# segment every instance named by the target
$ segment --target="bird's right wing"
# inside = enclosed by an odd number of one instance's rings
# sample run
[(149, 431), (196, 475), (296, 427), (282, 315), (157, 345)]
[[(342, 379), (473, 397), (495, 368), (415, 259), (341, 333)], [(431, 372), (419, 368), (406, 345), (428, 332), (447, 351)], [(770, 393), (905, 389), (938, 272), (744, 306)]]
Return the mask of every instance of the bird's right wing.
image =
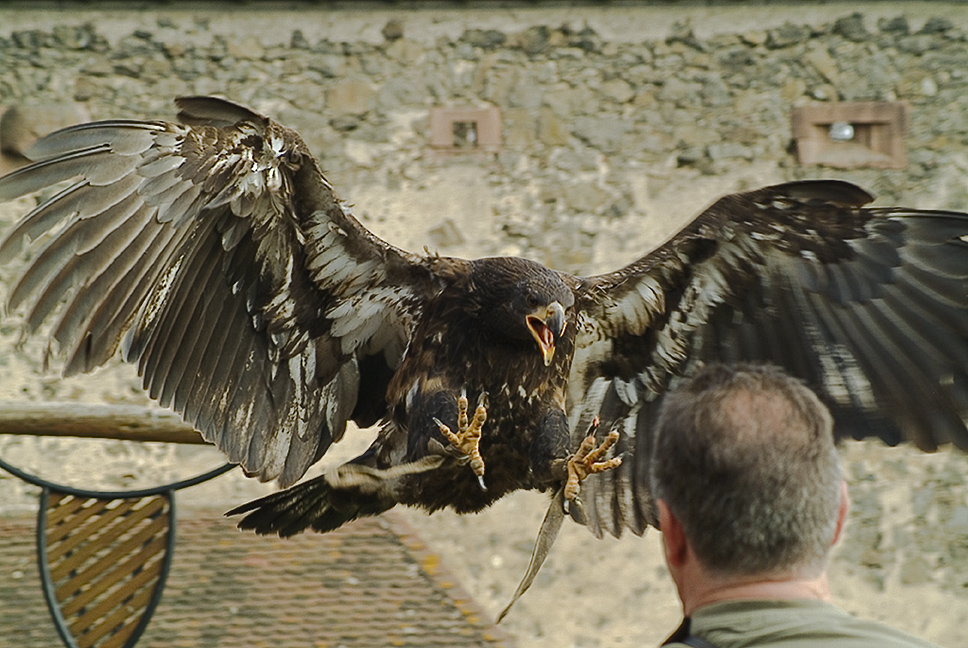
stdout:
[(654, 426), (664, 394), (704, 363), (766, 363), (780, 366), (815, 389), (833, 411), (838, 436), (878, 436), (891, 444), (908, 441), (929, 452), (946, 443), (968, 448), (968, 214), (864, 206), (872, 197), (852, 184), (834, 181), (801, 181), (722, 197), (662, 247), (614, 273), (584, 279), (581, 292), (583, 330), (579, 337), (570, 383), (573, 436), (583, 434), (593, 417), (600, 417), (602, 431), (621, 430), (619, 451), (630, 453), (619, 469), (591, 477), (582, 485), (590, 526), (597, 534), (605, 530), (617, 535), (625, 526), (642, 533), (652, 513), (649, 473)]
[(10, 308), (23, 310), (28, 334), (59, 311), (51, 336), (50, 353), (63, 355), (65, 375), (88, 372), (107, 361), (122, 343), (125, 360), (136, 364), (150, 397), (175, 410), (251, 474), (290, 485), (342, 435), (348, 419), (368, 425), (384, 414), (383, 389), (402, 354), (424, 299), (434, 291), (433, 262), (388, 246), (346, 213), (302, 140), (294, 132), (242, 106), (214, 98), (179, 98), (179, 122), (113, 120), (70, 127), (41, 139), (30, 153), (37, 162), (0, 179), (0, 202), (70, 181), (68, 186), (33, 210), (8, 233), (0, 248), (0, 262), (10, 262), (29, 241), (46, 240), (7, 297)]

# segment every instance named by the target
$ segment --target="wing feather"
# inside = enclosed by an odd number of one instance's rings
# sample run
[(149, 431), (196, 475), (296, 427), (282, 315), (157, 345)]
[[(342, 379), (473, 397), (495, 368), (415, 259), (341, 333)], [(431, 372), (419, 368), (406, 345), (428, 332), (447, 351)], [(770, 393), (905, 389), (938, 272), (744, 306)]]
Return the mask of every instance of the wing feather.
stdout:
[[(145, 227), (132, 245), (124, 249), (114, 260), (110, 268), (85, 289), (91, 295), (105, 295), (95, 306), (87, 307), (88, 300), (79, 293), (75, 295), (64, 315), (58, 329), (66, 331), (87, 329), (101, 332), (101, 341), (92, 345), (92, 353), (86, 364), (99, 367), (113, 355), (120, 343), (124, 342), (124, 358), (130, 358), (130, 345), (126, 334), (143, 303), (152, 292), (156, 281), (164, 274), (165, 266), (179, 240), (174, 230), (162, 227), (152, 219), (150, 209), (142, 206), (141, 211), (147, 218)], [(72, 310), (76, 313), (74, 318), (68, 317)]]
[(779, 365), (811, 384), (832, 407), (840, 436), (879, 436), (890, 444), (907, 440), (928, 451), (948, 442), (968, 450), (968, 214), (865, 207), (871, 196), (849, 184), (831, 181), (808, 181), (776, 186), (722, 198), (662, 247), (615, 273), (582, 279), (582, 320), (569, 394), (577, 422), (599, 415), (604, 429), (619, 429), (629, 436), (630, 468), (588, 478), (589, 499), (585, 521), (595, 533), (619, 534), (624, 526), (639, 534), (653, 515), (648, 473), (654, 423), (664, 392), (705, 362), (763, 362)]
[(106, 146), (116, 153), (123, 156), (137, 155), (147, 152), (156, 144), (156, 137), (166, 130), (165, 124), (131, 120), (109, 120), (95, 123), (88, 123), (71, 126), (46, 136), (32, 145), (28, 152), (28, 157), (32, 160), (41, 160), (57, 158), (78, 151), (102, 146)]
[[(217, 356), (212, 372), (208, 393), (217, 395), (213, 403), (212, 428), (213, 442), (220, 447), (232, 442), (235, 435), (232, 425), (233, 410), (231, 409), (229, 396), (239, 393), (239, 384), (243, 378), (242, 374), (236, 370), (235, 364), (246, 356), (241, 350), (250, 338), (247, 334), (249, 324), (241, 318), (229, 318), (224, 328), (218, 328), (223, 333), (212, 347)], [(218, 380), (223, 381), (219, 390)]]
[[(37, 162), (0, 179), (0, 200), (9, 200), (70, 180), (72, 184), (35, 208), (0, 242), (0, 261), (9, 261), (31, 242), (50, 236), (7, 299), (12, 309), (27, 309), (27, 331), (34, 332), (59, 310), (48, 354), (63, 353), (65, 374), (87, 372), (109, 360), (123, 340), (123, 358), (136, 365), (150, 396), (173, 408), (250, 473), (290, 485), (339, 438), (355, 410), (360, 382), (358, 356), (375, 355), (392, 370), (399, 361), (425, 300), (438, 289), (430, 260), (388, 246), (345, 212), (299, 135), (242, 106), (214, 98), (190, 97), (177, 100), (180, 122), (113, 120), (70, 127), (40, 140), (29, 153)], [(387, 380), (382, 370), (367, 381)]]
[[(146, 223), (148, 215), (145, 211), (138, 211), (138, 205), (133, 201), (117, 203), (109, 209), (105, 219), (91, 219), (79, 222), (95, 222), (91, 227), (78, 228), (67, 236), (55, 238), (34, 262), (32, 267), (38, 271), (25, 277), (29, 282), (21, 282), (16, 285), (9, 298), (10, 308), (16, 308), (28, 295), (39, 293), (31, 309), (27, 322), (30, 329), (35, 330), (55, 309), (64, 293), (72, 288), (77, 280), (84, 279), (86, 285), (96, 282), (109, 267), (120, 252), (131, 244)], [(79, 294), (84, 290), (83, 285), (77, 287)], [(70, 259), (64, 264), (63, 258)]]
[[(182, 384), (183, 377), (189, 372), (189, 379), (209, 369), (202, 362), (196, 363), (196, 359), (205, 351), (217, 321), (207, 321), (213, 298), (220, 296), (219, 284), (222, 280), (217, 259), (206, 250), (204, 254), (198, 252), (184, 261), (184, 269), (173, 281), (170, 298), (166, 298), (150, 329), (135, 328), (134, 339), (141, 335), (147, 338), (139, 368), (143, 375), (156, 378), (149, 386), (149, 394), (163, 403), (172, 403), (177, 412), (185, 408), (185, 400), (176, 400), (179, 395), (183, 399), (194, 392)], [(197, 365), (199, 371), (190, 371)], [(193, 284), (189, 290), (186, 282)]]

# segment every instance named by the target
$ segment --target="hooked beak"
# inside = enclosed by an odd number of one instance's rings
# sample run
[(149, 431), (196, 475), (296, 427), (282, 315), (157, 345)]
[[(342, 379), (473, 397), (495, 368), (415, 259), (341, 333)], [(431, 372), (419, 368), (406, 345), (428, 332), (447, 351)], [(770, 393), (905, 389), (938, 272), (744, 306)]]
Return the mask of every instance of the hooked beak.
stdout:
[(548, 306), (526, 317), (526, 322), (529, 329), (537, 343), (543, 358), (544, 365), (549, 366), (553, 359), (555, 351), (555, 344), (564, 332), (566, 325), (565, 311), (561, 304), (556, 301)]

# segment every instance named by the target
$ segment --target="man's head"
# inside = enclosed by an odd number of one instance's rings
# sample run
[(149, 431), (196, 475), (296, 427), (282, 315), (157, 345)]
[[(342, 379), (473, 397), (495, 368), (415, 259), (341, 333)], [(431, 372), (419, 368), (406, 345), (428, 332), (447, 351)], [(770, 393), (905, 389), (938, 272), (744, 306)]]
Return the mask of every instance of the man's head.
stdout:
[(842, 478), (828, 410), (806, 386), (773, 367), (716, 365), (705, 368), (685, 384), (666, 396), (660, 417), (652, 465), (652, 491), (674, 515), (699, 562), (711, 573), (722, 577), (749, 576), (808, 578), (821, 574), (842, 519)]

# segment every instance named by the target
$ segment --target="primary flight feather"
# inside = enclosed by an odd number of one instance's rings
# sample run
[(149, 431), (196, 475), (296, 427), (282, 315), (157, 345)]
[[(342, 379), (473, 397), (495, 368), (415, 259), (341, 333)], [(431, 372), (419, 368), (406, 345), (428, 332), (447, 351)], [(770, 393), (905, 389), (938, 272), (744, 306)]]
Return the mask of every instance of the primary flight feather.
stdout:
[[(243, 527), (286, 536), (310, 527), (321, 532), (401, 504), (475, 512), (517, 489), (551, 490), (595, 533), (643, 532), (654, 521), (648, 475), (652, 425), (664, 392), (702, 363), (750, 361), (777, 364), (807, 381), (833, 409), (839, 436), (878, 436), (893, 444), (908, 440), (927, 451), (949, 442), (968, 450), (968, 215), (951, 212), (865, 207), (872, 197), (853, 185), (835, 181), (795, 182), (722, 197), (667, 243), (625, 267), (601, 276), (578, 277), (520, 258), (461, 259), (408, 253), (375, 237), (346, 211), (298, 134), (247, 108), (216, 98), (179, 98), (179, 122), (114, 120), (71, 127), (43, 138), (30, 153), (35, 162), (0, 179), (0, 200), (9, 200), (68, 180), (71, 184), (35, 208), (8, 232), (0, 248), (0, 261), (9, 261), (34, 240), (46, 240), (8, 295), (9, 307), (24, 312), (28, 333), (54, 318), (49, 353), (62, 358), (66, 375), (91, 371), (118, 352), (137, 367), (148, 395), (176, 411), (249, 474), (288, 488), (239, 508)], [(376, 440), (364, 454), (321, 477), (295, 484), (344, 432), (348, 422), (380, 428)], [(589, 430), (599, 439), (578, 450)]]

